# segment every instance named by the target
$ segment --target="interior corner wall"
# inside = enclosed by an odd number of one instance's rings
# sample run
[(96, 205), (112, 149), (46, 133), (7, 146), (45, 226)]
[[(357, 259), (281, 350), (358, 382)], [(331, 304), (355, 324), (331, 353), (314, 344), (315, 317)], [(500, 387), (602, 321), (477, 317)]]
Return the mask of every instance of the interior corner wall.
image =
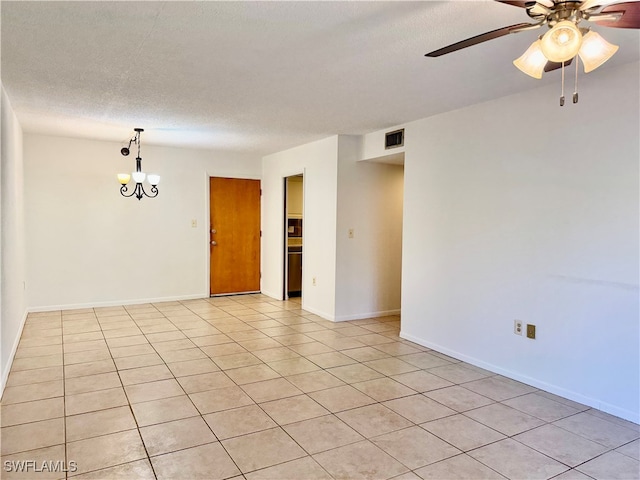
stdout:
[[(402, 165), (391, 165), (359, 160), (359, 149), (362, 137), (340, 135), (339, 139), (338, 160), (338, 207), (336, 241), (337, 246), (336, 279), (336, 321), (396, 314), (400, 312), (401, 292), (402, 228), (403, 185), (404, 169)], [(349, 232), (352, 228), (354, 237), (349, 239)]]
[[(407, 124), (406, 134), (402, 296), (402, 336), (469, 362), (638, 423), (639, 419), (639, 203), (639, 66), (638, 62), (611, 69), (603, 68), (582, 78), (579, 103), (558, 107), (555, 84)], [(514, 318), (537, 326), (536, 340), (514, 334)]]
[[(114, 142), (25, 134), (24, 141), (26, 221), (29, 293), (29, 309), (45, 310), (204, 297), (209, 296), (209, 176), (260, 178), (260, 157), (226, 152), (155, 146), (142, 143), (143, 171), (161, 174), (158, 197), (141, 199), (121, 197), (116, 173), (132, 171), (135, 167), (133, 155), (126, 157), (120, 155), (121, 144)], [(198, 225), (192, 228), (192, 220)]]
[[(282, 300), (284, 291), (284, 178), (304, 172), (303, 253), (302, 305), (304, 309), (330, 320), (335, 318), (336, 224), (338, 136), (334, 136), (264, 157), (262, 163), (262, 277), (262, 293)], [(316, 286), (311, 280), (316, 277)]]
[(23, 132), (4, 89), (1, 87), (1, 102), (0, 141), (1, 145), (0, 162), (0, 212), (1, 216), (0, 253), (1, 278), (0, 283), (0, 395), (4, 388), (26, 316), (27, 308), (26, 291), (24, 193), (23, 170)]

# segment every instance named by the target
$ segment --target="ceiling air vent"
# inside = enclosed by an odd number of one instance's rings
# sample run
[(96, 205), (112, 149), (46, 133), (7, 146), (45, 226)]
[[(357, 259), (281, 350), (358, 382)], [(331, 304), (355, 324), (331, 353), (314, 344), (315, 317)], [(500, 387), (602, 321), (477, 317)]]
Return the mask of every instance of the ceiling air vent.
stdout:
[(404, 146), (404, 129), (400, 129), (395, 131), (389, 132), (385, 134), (385, 149), (390, 149)]

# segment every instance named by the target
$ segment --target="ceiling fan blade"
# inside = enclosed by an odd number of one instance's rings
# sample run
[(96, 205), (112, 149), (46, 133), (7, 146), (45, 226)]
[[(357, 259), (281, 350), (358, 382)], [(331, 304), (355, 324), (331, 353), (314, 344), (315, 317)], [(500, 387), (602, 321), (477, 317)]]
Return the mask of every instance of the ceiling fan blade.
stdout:
[(529, 26), (532, 24), (524, 23), (520, 23), (498, 29), (478, 35), (431, 52), (426, 54), (427, 57), (437, 57), (463, 49), (484, 42), (509, 34), (512, 30), (516, 30), (525, 27)]
[(586, 11), (592, 9), (596, 9), (615, 3), (616, 0), (583, 0), (579, 8), (582, 11)]
[[(562, 67), (562, 63), (548, 61), (544, 68), (544, 72), (549, 72), (558, 69)], [(572, 64), (573, 58), (565, 62), (565, 67), (566, 67)]]
[(545, 15), (547, 15), (551, 13), (551, 11), (548, 7), (543, 4), (539, 2), (537, 3), (536, 3), (530, 8), (528, 10), (530, 16)]
[(602, 26), (618, 28), (623, 28), (640, 29), (640, 2), (626, 2), (622, 3), (617, 3), (607, 6), (601, 10), (602, 14), (618, 12), (623, 12), (622, 18), (616, 21), (606, 20), (599, 21), (596, 17), (590, 20)]
[(532, 6), (537, 2), (533, 1), (529, 1), (507, 0), (495, 0), (496, 2), (510, 5), (522, 8), (528, 8)]

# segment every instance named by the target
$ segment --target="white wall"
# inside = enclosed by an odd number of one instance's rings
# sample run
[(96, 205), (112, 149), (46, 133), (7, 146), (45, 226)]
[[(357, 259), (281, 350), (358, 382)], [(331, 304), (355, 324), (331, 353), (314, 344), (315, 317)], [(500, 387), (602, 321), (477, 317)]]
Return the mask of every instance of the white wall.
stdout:
[[(404, 128), (404, 125), (400, 126), (396, 126), (369, 133), (363, 136), (361, 140), (360, 154), (360, 159), (378, 160), (379, 159), (389, 162), (388, 158), (402, 158), (405, 151), (405, 146), (395, 147), (389, 149), (385, 149), (386, 133), (392, 132)], [(405, 144), (406, 146), (406, 131), (405, 133)]]
[[(359, 162), (362, 145), (361, 137), (339, 135), (267, 156), (263, 160), (263, 236), (262, 249), (263, 293), (282, 299), (284, 251), (283, 194), (284, 178), (304, 172), (303, 285), (303, 308), (331, 320), (343, 320), (397, 313), (400, 307), (402, 208), (402, 192), (403, 170), (401, 166)], [(355, 233), (353, 240), (348, 238), (348, 228), (353, 228)], [(311, 280), (316, 277), (316, 286)]]
[[(134, 170), (135, 156), (121, 157), (119, 143), (26, 134), (24, 144), (27, 226), (28, 277), (30, 285), (29, 304), (30, 309), (49, 309), (129, 303), (209, 296), (208, 176), (260, 178), (260, 158), (251, 156), (201, 150), (145, 145), (143, 132), (141, 153), (143, 171), (161, 174), (158, 198), (123, 198), (115, 174)], [(197, 220), (197, 229), (191, 226), (192, 219)]]
[(5, 90), (1, 88), (1, 112), (0, 197), (1, 228), (0, 241), (1, 286), (0, 303), (0, 395), (4, 388), (27, 312), (26, 290), (24, 202), (23, 161), (23, 137), (22, 130), (8, 99)]
[[(264, 157), (262, 165), (262, 231), (262, 292), (280, 300), (283, 296), (284, 234), (284, 178), (304, 172), (303, 281), (303, 309), (333, 320), (335, 313), (336, 221), (338, 136), (328, 138)], [(316, 277), (316, 286), (312, 285), (312, 277)]]
[[(344, 320), (399, 313), (401, 297), (402, 223), (403, 181), (404, 171), (403, 166), (359, 161), (362, 138), (351, 136), (339, 136), (337, 221), (336, 320)], [(353, 229), (353, 238), (349, 238), (349, 229)]]
[[(405, 187), (403, 249), (402, 336), (422, 344), (633, 421), (639, 422), (639, 229), (639, 66), (636, 62), (616, 69), (601, 68), (580, 81), (580, 104), (558, 107), (558, 85), (549, 86), (418, 121), (406, 126)], [(514, 318), (538, 325), (536, 341), (512, 334)]]

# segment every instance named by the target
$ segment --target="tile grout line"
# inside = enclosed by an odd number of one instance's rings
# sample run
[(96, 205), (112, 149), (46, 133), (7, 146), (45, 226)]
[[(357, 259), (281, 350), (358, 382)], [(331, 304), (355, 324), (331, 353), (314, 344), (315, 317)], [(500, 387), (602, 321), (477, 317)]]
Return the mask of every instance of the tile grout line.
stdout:
[[(118, 377), (122, 386), (125, 397), (127, 400), (129, 409), (136, 425), (137, 432), (143, 447), (146, 455), (146, 459), (150, 465), (151, 471), (155, 479), (157, 479), (157, 474), (150, 456), (145, 442), (140, 430), (140, 426), (137, 418), (133, 410), (133, 407), (126, 389), (121, 377), (117, 364), (109, 346), (107, 341), (107, 347), (114, 363)], [(134, 323), (139, 328), (133, 317), (132, 318), (129, 311), (125, 309), (129, 316)], [(145, 340), (149, 341), (148, 340), (145, 335)]]
[[(66, 402), (66, 371), (65, 352), (64, 348), (65, 344), (64, 336), (64, 317), (61, 311), (61, 334), (62, 356), (62, 376), (63, 398), (63, 420), (64, 442), (65, 463), (65, 467), (68, 466), (70, 461), (68, 452), (67, 443), (67, 425), (66, 421), (67, 417)], [(69, 479), (69, 472), (65, 470), (65, 479)]]
[[(235, 466), (243, 477), (245, 477), (245, 473), (251, 473), (249, 472), (244, 472), (237, 463), (225, 445), (224, 446), (223, 440), (219, 439), (218, 439), (221, 446), (230, 459), (231, 459)], [(286, 434), (288, 435), (288, 434), (284, 428), (280, 425), (265, 411), (264, 410), (253, 398), (249, 396), (254, 403), (254, 405), (260, 409), (265, 415), (273, 421), (276, 426)], [(224, 370), (222, 370), (219, 365), (215, 365), (221, 370), (220, 371), (224, 373), (226, 377), (238, 387), (247, 395), (248, 395), (241, 386), (235, 383), (235, 381), (228, 376)], [(214, 435), (218, 438), (213, 429), (203, 417), (203, 420), (208, 426), (211, 430)], [(215, 364), (215, 362), (212, 358), (207, 355), (207, 357), (211, 359), (214, 363)], [(264, 468), (270, 468), (275, 465), (271, 465), (267, 467)], [(261, 430), (263, 431), (270, 430), (268, 429), (264, 429), (266, 430)], [(234, 407), (237, 408), (244, 408), (242, 407)], [(202, 417), (204, 416), (200, 411)], [(256, 471), (260, 469), (257, 469), (253, 471)], [(238, 438), (236, 437), (230, 437), (233, 438)], [(206, 355), (205, 351), (203, 353)], [(284, 463), (288, 463), (286, 462), (281, 462)], [(234, 318), (238, 318), (236, 317), (234, 316)], [(234, 343), (238, 343), (236, 342), (234, 341)], [(238, 368), (242, 368), (244, 367), (240, 367)], [(239, 436), (243, 436), (245, 435), (241, 435)], [(230, 439), (226, 439), (224, 440), (228, 440)], [(230, 410), (232, 409), (227, 409)], [(255, 433), (257, 432), (252, 432)]]
[[(262, 405), (256, 402), (256, 405), (270, 418), (271, 418), (278, 427), (308, 455), (313, 459), (313, 455), (309, 452), (292, 437), (291, 436), (288, 431), (284, 427), (287, 425), (282, 425), (280, 424), (262, 408)], [(368, 441), (370, 444), (375, 445), (369, 437), (363, 436), (362, 440), (355, 441), (348, 444), (343, 445), (334, 448), (328, 449), (322, 452), (317, 453), (324, 453), (325, 451), (329, 451), (349, 445), (363, 441)], [(318, 367), (320, 372), (321, 370), (333, 376), (339, 380), (344, 381), (336, 377), (330, 372), (325, 368), (317, 364), (310, 360), (304, 355), (299, 355), (301, 356), (297, 358), (302, 358), (312, 363)], [(326, 416), (331, 416), (335, 418), (340, 422), (345, 423), (335, 414), (337, 413), (328, 410), (328, 414), (310, 418), (312, 419), (319, 418)], [(303, 392), (299, 395), (297, 395), (290, 397), (283, 397), (286, 398), (291, 398), (297, 396), (305, 396), (318, 405), (322, 406), (307, 393)], [(391, 454), (387, 452), (384, 453), (388, 454), (392, 458), (397, 461), (406, 468), (410, 471), (412, 471), (412, 469)], [(320, 341), (313, 339), (316, 341), (326, 346), (327, 347), (332, 349), (332, 352), (325, 352), (328, 353), (333, 353), (337, 352), (340, 353), (343, 351), (337, 350), (329, 345), (327, 345)], [(373, 398), (369, 397), (374, 403), (368, 405), (366, 406), (375, 405), (380, 405), (385, 408), (387, 408), (381, 401), (377, 401)], [(372, 368), (366, 365), (361, 361), (354, 359), (354, 363), (352, 365), (356, 364), (358, 365), (362, 365), (368, 368)], [(359, 407), (355, 407), (339, 411), (338, 413), (341, 413), (345, 411), (354, 410), (363, 406)], [(411, 420), (407, 419), (408, 421), (412, 423), (412, 426), (406, 427), (407, 428), (411, 428), (415, 426), (422, 428)], [(384, 376), (381, 378), (391, 378), (385, 374), (381, 372), (377, 372)], [(300, 423), (310, 419), (305, 419), (297, 422), (291, 422), (290, 424)], [(391, 432), (387, 432), (382, 435), (386, 435), (387, 433), (391, 433), (395, 431), (401, 431), (406, 428), (401, 429), (395, 430)], [(414, 391), (414, 393), (406, 396), (412, 396), (421, 393)], [(288, 381), (286, 376), (281, 376), (285, 381)], [(355, 388), (352, 384), (348, 383), (344, 384)], [(275, 402), (284, 399), (275, 399), (271, 401)], [(389, 354), (388, 358), (396, 358), (390, 355)], [(364, 395), (368, 397), (365, 392), (360, 392)], [(323, 466), (319, 464), (322, 469), (326, 472)], [(303, 372), (297, 374), (311, 373), (309, 372)], [(248, 384), (255, 383), (259, 383), (260, 381), (256, 382), (251, 382)], [(263, 363), (268, 365), (267, 361)], [(287, 463), (289, 462), (283, 462), (280, 464)], [(264, 467), (265, 468), (269, 468), (272, 466)], [(310, 372), (318, 371), (318, 370), (314, 370)], [(237, 385), (241, 387), (242, 389), (242, 385)], [(356, 348), (362, 348), (360, 347), (353, 347)], [(272, 336), (267, 338), (273, 338)], [(242, 366), (237, 368), (243, 368)], [(290, 375), (296, 375), (295, 373)], [(380, 448), (377, 445), (376, 448)], [(265, 403), (270, 403), (268, 402), (262, 402)], [(313, 460), (318, 463), (315, 459)], [(404, 398), (403, 396), (399, 398)], [(397, 412), (392, 412), (397, 414)], [(243, 434), (239, 436), (244, 436)], [(238, 438), (237, 436), (233, 438)], [(280, 372), (275, 371), (278, 373)], [(388, 409), (391, 411), (393, 410)], [(402, 416), (401, 414), (398, 415)], [(347, 328), (349, 327), (344, 327)], [(357, 336), (352, 336), (355, 337)], [(348, 337), (351, 338), (353, 337)], [(344, 349), (347, 350), (349, 349)], [(385, 353), (387, 352), (382, 352)], [(354, 382), (357, 383), (359, 382)], [(402, 417), (405, 418), (407, 417)], [(349, 424), (344, 424), (347, 425)], [(348, 427), (351, 428), (353, 427)], [(292, 461), (294, 460), (289, 460)], [(257, 469), (260, 470), (262, 469)]]
[[(236, 463), (235, 459), (228, 453), (222, 442), (215, 433), (212, 428), (204, 418), (204, 415), (193, 402), (193, 401), (189, 395), (184, 389), (184, 388), (175, 375), (174, 373), (168, 365), (165, 360), (156, 349), (154, 345), (150, 342), (149, 342), (158, 355), (159, 355), (167, 369), (169, 370), (172, 375), (174, 380), (179, 386), (181, 388), (185, 395), (198, 413), (198, 416), (211, 432), (215, 439), (216, 439), (215, 442), (209, 442), (211, 443), (215, 443), (217, 442), (223, 449), (238, 471), (242, 476), (243, 472), (242, 471)], [(186, 447), (182, 449), (178, 449), (170, 452), (165, 452), (164, 454), (156, 455), (159, 456), (174, 453), (174, 452), (179, 451), (186, 450), (190, 448), (195, 448), (200, 446), (210, 444), (208, 443), (204, 444), (198, 445), (195, 447)], [(174, 324), (169, 318), (165, 316), (166, 319), (184, 335), (184, 333), (181, 328)], [(194, 346), (200, 350), (205, 356), (207, 354), (201, 350), (200, 349), (200, 347), (194, 344)], [(187, 337), (193, 344), (193, 342), (190, 337), (189, 337), (185, 335), (186, 339)], [(215, 362), (208, 357), (208, 356), (206, 357), (213, 362), (215, 366)], [(164, 423), (168, 423), (166, 422), (162, 422), (160, 423), (155, 425), (158, 425)], [(186, 417), (189, 418), (197, 418), (195, 417)], [(197, 317), (201, 318), (199, 315)], [(180, 302), (183, 306), (182, 302)], [(144, 444), (144, 440), (143, 438), (143, 442)], [(216, 367), (218, 367), (217, 364)], [(227, 378), (229, 378), (228, 375)], [(151, 460), (150, 463), (152, 463)], [(145, 337), (146, 339), (146, 334)]]
[[(124, 393), (126, 399), (126, 392), (123, 385), (114, 360), (108, 343), (107, 344), (107, 339), (104, 335), (104, 330), (102, 329), (102, 325), (94, 309), (93, 309), (97, 324), (100, 329), (100, 333), (107, 349), (109, 353), (109, 357), (113, 363), (114, 367), (116, 369), (115, 373), (118, 375), (118, 379), (120, 382), (120, 387)], [(73, 440), (76, 442), (93, 439), (96, 438), (103, 437), (117, 433), (125, 432), (130, 430), (119, 430), (121, 431), (99, 434), (101, 435), (95, 435), (91, 437), (84, 438), (77, 440)], [(112, 465), (105, 467), (87, 471), (82, 473), (83, 475), (89, 473), (94, 472), (105, 469), (127, 464), (133, 462), (125, 462), (120, 464)], [(76, 414), (77, 415), (83, 415), (87, 413), (95, 413), (108, 410), (111, 410), (120, 407), (111, 407), (109, 408)], [(67, 415), (65, 409), (65, 453), (67, 450), (67, 444), (70, 443), (66, 441), (66, 423)], [(101, 391), (109, 389), (101, 389), (97, 390), (93, 390), (89, 392), (82, 392), (85, 393), (91, 393), (95, 391)], [(66, 376), (63, 372), (63, 384), (66, 384)], [(137, 428), (137, 422), (132, 411), (131, 413)], [(63, 354), (63, 370), (66, 366), (66, 363), (64, 361), (64, 352)], [(67, 472), (67, 479), (73, 478), (76, 475), (69, 476)], [(90, 375), (82, 375), (79, 377), (73, 377), (76, 378), (81, 378), (84, 376), (92, 376)], [(127, 397), (127, 402), (130, 410), (131, 408), (130, 404)], [(66, 404), (66, 393), (65, 395), (65, 406)], [(148, 460), (148, 453), (147, 458)], [(155, 478), (155, 471), (154, 476)]]
[[(284, 427), (284, 426), (280, 424), (266, 411), (264, 409), (260, 403), (259, 403), (244, 390), (241, 385), (236, 384), (243, 392), (251, 398), (255, 406), (260, 409), (260, 411), (264, 413), (276, 426), (268, 429), (261, 430), (257, 432), (253, 432), (240, 435), (234, 437), (230, 437), (224, 440), (228, 440), (233, 438), (237, 438), (255, 433), (257, 433), (261, 431), (272, 430), (276, 428), (283, 432), (290, 439), (317, 464), (321, 467), (320, 468), (332, 478), (335, 478), (327, 472), (318, 462), (314, 460), (311, 453), (310, 453), (301, 445), (293, 438), (291, 436), (288, 431)], [(306, 457), (300, 457), (295, 459), (289, 460), (264, 467), (249, 471), (243, 472), (236, 463), (231, 454), (226, 447), (220, 439), (220, 442), (225, 451), (234, 462), (234, 463), (243, 476), (246, 473), (252, 473), (258, 471), (265, 470), (276, 466), (285, 464)], [(283, 379), (293, 386), (283, 375), (279, 377)], [(249, 384), (254, 383), (258, 383), (262, 381), (270, 381), (268, 380), (259, 380), (261, 381), (247, 383)], [(303, 395), (308, 396), (306, 393), (302, 392), (300, 396)], [(260, 359), (264, 365), (268, 364)], [(292, 398), (290, 397), (283, 397), (286, 398)], [(329, 414), (333, 415), (330, 411)], [(261, 403), (267, 403), (266, 401)], [(245, 368), (243, 367), (237, 367), (240, 368)], [(309, 398), (313, 400), (310, 396)], [(243, 320), (237, 319), (241, 321)], [(283, 347), (287, 348), (286, 346)]]
[[(222, 442), (217, 436), (208, 423), (204, 418), (204, 414), (200, 412), (200, 411), (194, 404), (194, 408), (195, 408), (199, 415), (195, 417), (187, 417), (190, 418), (195, 418), (199, 416), (214, 436), (216, 438), (216, 442), (220, 444), (234, 464), (238, 470), (242, 475), (242, 470), (238, 466), (233, 458), (227, 451)], [(162, 363), (166, 366), (173, 376), (173, 378), (183, 391), (185, 395), (193, 405), (193, 403), (188, 393), (186, 392), (173, 372), (169, 367), (165, 360), (162, 356), (156, 349), (154, 345), (147, 339), (147, 340), (152, 347), (160, 357), (164, 363)], [(163, 312), (164, 318), (168, 321), (175, 327), (183, 334), (184, 334), (181, 328), (176, 325), (172, 322), (170, 318), (166, 317)], [(174, 453), (175, 452), (184, 450), (195, 447), (186, 447), (182, 449), (177, 449), (170, 452), (166, 452), (165, 454)], [(226, 375), (225, 371), (221, 369), (218, 370), (225, 375), (229, 380), (235, 384), (233, 380)], [(202, 352), (205, 356), (215, 364), (215, 361), (208, 356), (205, 352)], [(194, 347), (202, 351), (198, 345), (194, 344)], [(202, 321), (207, 321), (201, 317), (196, 313), (196, 314)], [(185, 339), (186, 338), (193, 342), (190, 337), (185, 335)], [(168, 423), (166, 422), (162, 422), (153, 425), (159, 425), (163, 423)], [(146, 334), (142, 333), (146, 339)], [(216, 369), (220, 367), (216, 365)], [(172, 362), (175, 363), (181, 363), (179, 362)], [(238, 343), (235, 340), (234, 343)], [(156, 343), (162, 343), (161, 341)], [(215, 443), (214, 441), (209, 443)], [(198, 375), (197, 373), (193, 375)], [(135, 319), (132, 320), (135, 322)], [(214, 328), (216, 327), (212, 325)], [(143, 442), (144, 444), (144, 439)]]

